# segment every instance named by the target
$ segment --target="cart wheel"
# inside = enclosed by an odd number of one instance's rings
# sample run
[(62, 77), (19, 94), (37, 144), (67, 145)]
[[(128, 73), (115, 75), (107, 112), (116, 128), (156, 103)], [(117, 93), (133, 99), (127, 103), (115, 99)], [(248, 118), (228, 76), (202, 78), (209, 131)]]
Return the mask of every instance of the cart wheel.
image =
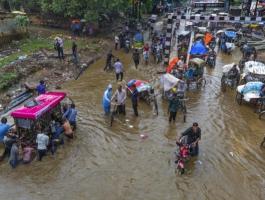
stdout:
[(110, 127), (112, 127), (114, 119), (114, 113), (111, 113), (110, 120)]
[(237, 92), (236, 96), (236, 100), (239, 105), (241, 105), (242, 104), (243, 96), (241, 93)]
[(262, 117), (265, 113), (265, 111), (261, 111), (263, 112), (260, 112), (259, 117), (259, 119), (262, 119)]
[(226, 77), (222, 76), (221, 81), (221, 88), (222, 92), (226, 92), (226, 87), (225, 78)]
[(155, 109), (157, 116), (158, 114), (158, 106), (156, 98), (155, 97), (154, 102)]
[(187, 110), (185, 105), (184, 104), (183, 111), (183, 121), (185, 124), (186, 120)]

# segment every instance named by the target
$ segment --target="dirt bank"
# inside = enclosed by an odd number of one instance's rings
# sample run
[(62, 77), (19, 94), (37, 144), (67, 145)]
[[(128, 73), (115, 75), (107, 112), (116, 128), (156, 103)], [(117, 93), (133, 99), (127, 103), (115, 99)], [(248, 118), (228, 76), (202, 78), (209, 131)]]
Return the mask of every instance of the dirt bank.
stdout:
[[(77, 38), (75, 39), (78, 45), (78, 54), (79, 62), (77, 65), (73, 63), (71, 53), (71, 46), (72, 40), (71, 35), (64, 33), (60, 33), (63, 37), (65, 41), (65, 47), (64, 49), (65, 57), (64, 61), (57, 58), (57, 53), (53, 48), (52, 40), (53, 40), (55, 34), (59, 34), (57, 29), (56, 32), (50, 32), (48, 40), (47, 38), (47, 32), (42, 30), (36, 34), (36, 32), (31, 34), (40, 38), (41, 32), (44, 32), (45, 36), (45, 40), (39, 39), (42, 42), (36, 41), (35, 37), (31, 43), (22, 41), (20, 42), (13, 42), (12, 44), (5, 48), (0, 58), (0, 65), (2, 61), (2, 66), (0, 66), (0, 86), (1, 90), (0, 95), (0, 102), (4, 107), (10, 100), (10, 99), (22, 90), (26, 82), (34, 86), (41, 80), (45, 80), (49, 90), (52, 90), (56, 88), (60, 88), (61, 84), (68, 80), (75, 79), (80, 73), (80, 72), (95, 60), (106, 54), (106, 53), (110, 47), (110, 40), (100, 38)], [(31, 48), (30, 51), (26, 48)], [(8, 65), (4, 63), (9, 62)], [(22, 46), (28, 46), (25, 48)]]

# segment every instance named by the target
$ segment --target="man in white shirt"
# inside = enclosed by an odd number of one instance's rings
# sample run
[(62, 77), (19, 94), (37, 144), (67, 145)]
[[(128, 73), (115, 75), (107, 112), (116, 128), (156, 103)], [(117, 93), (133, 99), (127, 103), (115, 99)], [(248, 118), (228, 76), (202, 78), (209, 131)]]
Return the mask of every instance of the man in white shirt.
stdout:
[(118, 50), (119, 38), (116, 34), (115, 39), (115, 50)]
[(43, 156), (45, 156), (47, 151), (47, 147), (49, 143), (49, 138), (46, 134), (42, 133), (39, 133), (38, 132), (36, 141), (37, 145), (38, 154), (39, 158), (38, 156), (39, 161), (41, 161)]
[(184, 60), (183, 56), (181, 56), (179, 61), (177, 63), (178, 68), (180, 69), (184, 69), (184, 61), (182, 60)]
[(120, 61), (118, 58), (114, 64), (115, 71), (116, 75), (116, 80), (119, 81), (119, 77), (121, 82), (123, 79), (123, 65)]
[(111, 100), (112, 102), (114, 99), (117, 104), (117, 110), (118, 114), (124, 114), (124, 116), (126, 112), (125, 111), (125, 104), (127, 96), (126, 95), (126, 90), (124, 89), (123, 88), (121, 84), (118, 87), (118, 88), (114, 94)]

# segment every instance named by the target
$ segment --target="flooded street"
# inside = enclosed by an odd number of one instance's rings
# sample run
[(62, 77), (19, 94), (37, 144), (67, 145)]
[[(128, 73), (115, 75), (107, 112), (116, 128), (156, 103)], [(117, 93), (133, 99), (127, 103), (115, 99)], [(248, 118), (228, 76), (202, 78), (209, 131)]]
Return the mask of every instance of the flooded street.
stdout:
[[(0, 187), (1, 199), (17, 199), (38, 200), (47, 199), (84, 200), (161, 200), (184, 199), (196, 200), (215, 199), (225, 199), (260, 200), (265, 199), (265, 150), (260, 148), (259, 145), (264, 135), (265, 121), (259, 120), (252, 107), (245, 105), (239, 106), (235, 100), (235, 92), (230, 90), (225, 93), (220, 92), (220, 81), (222, 73), (222, 65), (240, 60), (241, 54), (238, 50), (231, 56), (223, 55), (219, 53), (216, 67), (212, 69), (206, 68), (206, 87), (200, 91), (192, 91), (188, 93), (189, 100), (187, 104), (188, 110), (187, 123), (183, 123), (181, 113), (177, 118), (177, 124), (173, 125), (168, 123), (167, 104), (159, 95), (158, 101), (159, 107), (159, 116), (154, 115), (151, 107), (142, 102), (139, 106), (139, 118), (134, 117), (130, 99), (127, 100), (127, 113), (126, 118), (115, 118), (113, 127), (109, 127), (109, 118), (104, 116), (101, 103), (103, 92), (110, 82), (116, 90), (115, 74), (102, 72), (106, 59), (101, 59), (92, 66), (76, 81), (67, 82), (63, 87), (74, 100), (79, 111), (78, 122), (77, 139), (71, 142), (67, 142), (53, 157), (49, 155), (41, 162), (34, 162), (28, 166), (20, 165), (16, 170), (12, 170), (7, 164), (0, 164)], [(200, 143), (200, 155), (189, 162), (187, 173), (182, 176), (175, 174), (174, 153), (176, 149), (175, 140), (194, 120), (198, 122), (202, 130), (202, 139)], [(119, 54), (119, 58), (125, 63), (125, 81), (134, 78), (143, 79), (152, 78), (142, 65), (138, 71), (132, 65), (131, 55)], [(144, 140), (140, 139), (140, 134), (147, 134), (148, 138)], [(155, 70), (157, 66), (152, 66)]]

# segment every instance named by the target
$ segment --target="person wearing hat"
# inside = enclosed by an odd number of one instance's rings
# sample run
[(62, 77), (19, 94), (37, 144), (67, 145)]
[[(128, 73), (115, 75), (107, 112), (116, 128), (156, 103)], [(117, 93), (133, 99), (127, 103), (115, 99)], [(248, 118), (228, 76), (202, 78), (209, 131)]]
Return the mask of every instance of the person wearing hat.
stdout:
[(112, 86), (110, 83), (104, 93), (102, 103), (105, 114), (108, 115), (110, 113), (111, 105), (112, 90)]
[(192, 126), (192, 127), (189, 128), (181, 134), (181, 137), (180, 137), (178, 142), (183, 141), (185, 141), (182, 143), (189, 145), (190, 147), (190, 155), (193, 156), (197, 156), (199, 152), (199, 144), (198, 144), (201, 139), (201, 130), (197, 122), (194, 122)]
[(170, 121), (171, 123), (172, 119), (175, 124), (177, 112), (180, 106), (180, 102), (178, 97), (177, 99), (177, 92), (176, 88), (173, 88), (172, 90), (173, 96), (172, 94), (172, 98), (169, 99), (168, 111), (169, 115), (169, 123)]
[(61, 59), (59, 60), (64, 59), (64, 55), (63, 48), (64, 44), (63, 39), (59, 37), (55, 37), (55, 39), (54, 46), (58, 53), (58, 58)]

